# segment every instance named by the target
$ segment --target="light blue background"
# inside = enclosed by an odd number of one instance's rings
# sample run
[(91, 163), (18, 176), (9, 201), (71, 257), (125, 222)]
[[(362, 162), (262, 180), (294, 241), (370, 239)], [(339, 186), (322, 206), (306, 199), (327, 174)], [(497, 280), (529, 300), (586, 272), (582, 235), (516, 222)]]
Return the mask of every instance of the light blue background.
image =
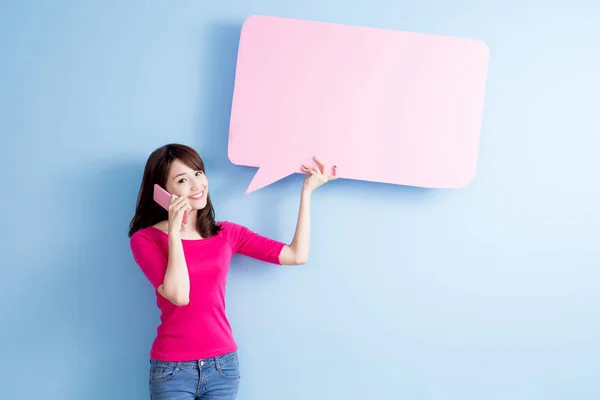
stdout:
[(347, 0), (93, 1), (2, 1), (0, 12), (0, 114), (2, 185), (0, 324), (0, 396), (4, 399), (147, 399), (148, 355), (158, 319), (151, 288), (131, 259), (126, 235), (146, 158), (153, 149), (167, 142), (182, 142), (196, 147), (206, 160), (217, 218), (232, 220), (280, 240), (292, 240), (302, 177), (298, 174), (248, 196), (243, 195), (256, 169), (231, 165), (227, 157), (228, 126), (240, 26), (248, 15), (261, 14), (482, 39), (488, 45), (491, 55), (477, 177), (463, 190), (431, 190), (340, 180), (314, 193), (312, 251), (307, 266), (279, 268), (236, 256), (228, 285), (228, 311), (239, 345), (243, 377), (240, 400), (322, 399), (507, 400), (600, 399), (600, 211), (598, 148), (600, 144), (600, 4), (594, 1), (456, 1)]

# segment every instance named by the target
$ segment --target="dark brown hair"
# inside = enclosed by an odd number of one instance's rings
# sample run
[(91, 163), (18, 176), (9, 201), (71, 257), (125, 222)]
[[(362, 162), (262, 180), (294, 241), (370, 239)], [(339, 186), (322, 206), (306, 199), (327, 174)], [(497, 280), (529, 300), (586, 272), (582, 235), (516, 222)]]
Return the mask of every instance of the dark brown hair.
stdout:
[[(129, 237), (139, 230), (153, 225), (168, 218), (168, 212), (153, 200), (154, 184), (158, 184), (165, 189), (171, 163), (176, 159), (195, 170), (205, 171), (204, 162), (196, 151), (191, 147), (180, 144), (167, 144), (157, 149), (151, 153), (147, 160), (137, 200), (135, 214), (130, 223), (129, 230)], [(221, 231), (215, 220), (215, 212), (208, 194), (206, 206), (202, 209), (197, 211), (198, 215), (196, 229), (203, 238), (209, 238)]]

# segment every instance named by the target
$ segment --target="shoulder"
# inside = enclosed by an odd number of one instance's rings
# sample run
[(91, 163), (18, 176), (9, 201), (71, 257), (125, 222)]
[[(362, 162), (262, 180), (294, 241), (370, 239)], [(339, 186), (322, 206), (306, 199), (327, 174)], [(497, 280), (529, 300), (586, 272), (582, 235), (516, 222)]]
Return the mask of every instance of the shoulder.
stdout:
[(132, 248), (137, 247), (156, 246), (160, 246), (160, 236), (163, 232), (156, 227), (150, 226), (151, 227), (144, 228), (137, 231), (131, 236), (130, 241), (130, 245)]
[(163, 220), (145, 229), (151, 229), (149, 230), (153, 231), (152, 229), (153, 227), (157, 229), (162, 231), (165, 232), (168, 230), (169, 225), (168, 220)]
[(247, 228), (245, 226), (229, 221), (221, 221), (216, 223), (221, 227), (221, 231), (224, 232), (235, 232), (240, 231)]
[(242, 238), (247, 234), (248, 228), (243, 225), (230, 221), (221, 221), (216, 223), (221, 227), (219, 234), (224, 238), (235, 248), (239, 243)]
[(220, 228), (219, 234), (224, 236), (225, 238), (230, 239), (235, 237), (245, 230), (247, 228), (242, 225), (227, 220), (225, 221), (220, 221), (216, 223)]

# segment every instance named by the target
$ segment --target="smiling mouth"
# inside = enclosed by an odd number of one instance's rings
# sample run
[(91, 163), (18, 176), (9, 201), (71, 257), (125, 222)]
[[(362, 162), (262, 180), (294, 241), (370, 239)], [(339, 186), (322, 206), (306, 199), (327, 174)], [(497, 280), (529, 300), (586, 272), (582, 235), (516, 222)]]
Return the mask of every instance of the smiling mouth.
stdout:
[(192, 196), (191, 196), (188, 198), (195, 200), (199, 199), (203, 196), (204, 192), (201, 192), (196, 195)]

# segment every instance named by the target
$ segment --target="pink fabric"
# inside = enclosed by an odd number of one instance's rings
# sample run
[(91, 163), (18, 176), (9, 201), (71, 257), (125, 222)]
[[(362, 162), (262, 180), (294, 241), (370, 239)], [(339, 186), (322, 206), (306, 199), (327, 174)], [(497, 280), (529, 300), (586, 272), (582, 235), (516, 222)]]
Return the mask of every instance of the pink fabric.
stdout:
[[(237, 350), (237, 345), (233, 337), (231, 328), (225, 312), (225, 302), (226, 280), (232, 255), (237, 253), (275, 264), (279, 264), (279, 256), (284, 243), (260, 235), (243, 226), (229, 222), (221, 222), (222, 231), (214, 237), (201, 240), (182, 240), (184, 252), (190, 277), (190, 297), (188, 306), (175, 306), (156, 291), (157, 305), (161, 311), (161, 323), (157, 329), (157, 334), (149, 355), (156, 359), (167, 361), (188, 361), (217, 356)], [(167, 265), (168, 255), (168, 235), (153, 226), (137, 231), (131, 238), (130, 245), (134, 259), (155, 289), (162, 284)]]

